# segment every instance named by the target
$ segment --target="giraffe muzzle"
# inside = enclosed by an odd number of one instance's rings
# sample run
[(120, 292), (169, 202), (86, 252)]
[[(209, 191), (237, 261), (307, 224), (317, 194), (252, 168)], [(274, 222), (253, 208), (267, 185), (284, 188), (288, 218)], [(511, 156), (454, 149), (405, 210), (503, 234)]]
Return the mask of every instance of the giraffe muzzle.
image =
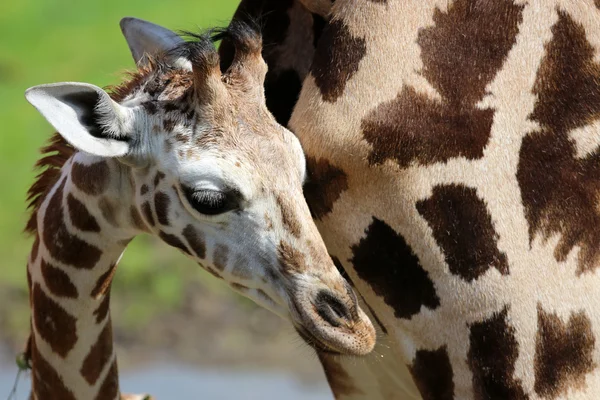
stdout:
[(320, 352), (353, 355), (366, 355), (373, 349), (376, 339), (376, 333), (370, 320), (360, 308), (353, 291), (349, 288), (343, 295), (339, 295), (328, 289), (320, 289), (313, 295), (300, 301), (296, 301), (291, 308), (294, 327), (303, 340), (310, 346)]

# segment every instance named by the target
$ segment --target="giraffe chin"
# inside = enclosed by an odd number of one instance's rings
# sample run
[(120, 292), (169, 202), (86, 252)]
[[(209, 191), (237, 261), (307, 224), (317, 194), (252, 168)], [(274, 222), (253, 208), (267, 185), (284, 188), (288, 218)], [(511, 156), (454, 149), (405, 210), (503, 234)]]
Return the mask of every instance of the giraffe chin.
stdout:
[(310, 304), (307, 311), (303, 311), (298, 305), (291, 306), (293, 327), (306, 344), (320, 353), (326, 353), (342, 355), (363, 356), (369, 354), (374, 348), (376, 341), (376, 332), (371, 322), (364, 312), (358, 308), (353, 318), (341, 318), (334, 322), (329, 318), (323, 316), (314, 305)]

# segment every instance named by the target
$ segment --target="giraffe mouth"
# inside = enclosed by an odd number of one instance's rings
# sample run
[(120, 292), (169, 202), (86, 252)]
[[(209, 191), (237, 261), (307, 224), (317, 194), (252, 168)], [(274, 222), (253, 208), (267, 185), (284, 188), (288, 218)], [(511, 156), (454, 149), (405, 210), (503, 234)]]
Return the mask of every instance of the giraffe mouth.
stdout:
[(319, 353), (323, 353), (339, 355), (342, 354), (341, 352), (332, 348), (318, 339), (316, 336), (311, 333), (306, 329), (300, 326), (293, 324), (296, 331), (306, 344), (312, 348)]

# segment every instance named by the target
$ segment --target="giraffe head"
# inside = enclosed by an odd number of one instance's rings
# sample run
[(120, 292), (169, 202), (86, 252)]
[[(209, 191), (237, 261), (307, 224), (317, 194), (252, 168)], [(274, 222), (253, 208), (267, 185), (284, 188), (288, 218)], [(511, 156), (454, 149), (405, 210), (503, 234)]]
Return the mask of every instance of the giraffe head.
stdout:
[(160, 237), (164, 242), (181, 250), (235, 289), (261, 305), (290, 320), (302, 337), (319, 349), (358, 355), (370, 352), (375, 343), (375, 332), (369, 319), (359, 307), (354, 292), (336, 269), (314, 224), (303, 196), (302, 185), (305, 178), (305, 156), (296, 137), (276, 122), (265, 106), (263, 87), (266, 66), (261, 56), (260, 36), (246, 24), (235, 24), (217, 36), (234, 44), (236, 52), (229, 66), (222, 73), (219, 57), (209, 36), (198, 36), (188, 43), (169, 30), (141, 20), (125, 18), (121, 25), (139, 69), (128, 83), (114, 90), (112, 96), (98, 87), (83, 83), (61, 83), (37, 86), (27, 90), (26, 97), (69, 143), (81, 152), (118, 161), (116, 165), (122, 191), (122, 206), (131, 209), (131, 233), (144, 231)]

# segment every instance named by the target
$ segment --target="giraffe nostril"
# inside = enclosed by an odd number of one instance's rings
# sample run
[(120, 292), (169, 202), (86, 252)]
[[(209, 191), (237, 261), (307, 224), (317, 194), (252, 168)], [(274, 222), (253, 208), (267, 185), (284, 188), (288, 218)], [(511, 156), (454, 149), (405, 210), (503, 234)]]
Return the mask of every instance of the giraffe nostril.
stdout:
[(351, 318), (351, 314), (347, 306), (337, 297), (329, 291), (321, 290), (315, 298), (314, 305), (319, 316), (333, 327), (338, 327), (342, 325), (342, 321), (350, 322)]

